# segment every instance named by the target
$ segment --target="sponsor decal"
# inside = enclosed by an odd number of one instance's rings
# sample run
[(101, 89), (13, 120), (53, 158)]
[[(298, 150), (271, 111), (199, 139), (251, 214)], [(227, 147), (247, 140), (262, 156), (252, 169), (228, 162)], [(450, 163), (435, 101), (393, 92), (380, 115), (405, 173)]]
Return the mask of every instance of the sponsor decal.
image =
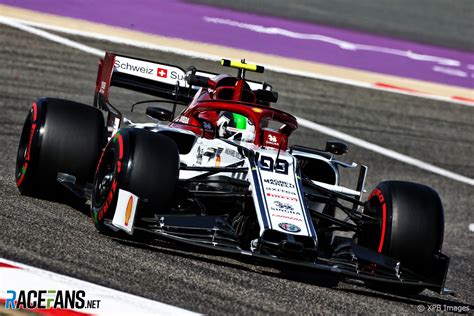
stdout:
[(268, 135), (267, 142), (274, 145), (278, 145), (277, 141), (277, 137), (273, 135), (269, 134)]
[(214, 130), (211, 123), (207, 121), (203, 121), (203, 127), (205, 131), (209, 132), (213, 132)]
[(205, 150), (200, 147), (202, 146), (199, 146), (197, 150), (197, 159), (196, 164), (200, 165), (202, 164), (202, 160), (204, 151)]
[(274, 206), (269, 207), (272, 211), (281, 212), (289, 214), (297, 215), (301, 215), (301, 212), (297, 210), (294, 209), (294, 206), (293, 206), (288, 203), (283, 202), (279, 201), (274, 201)]
[(278, 201), (274, 201), (274, 203), (277, 207), (289, 210), (294, 210), (293, 206), (290, 205), (290, 204)]
[(164, 68), (157, 68), (157, 75), (158, 77), (167, 78), (168, 76), (168, 70)]
[(285, 140), (280, 133), (277, 132), (264, 129), (263, 134), (264, 146), (267, 147), (276, 148), (280, 148), (283, 143), (285, 143)]
[(293, 224), (289, 223), (281, 223), (277, 225), (283, 230), (294, 233), (300, 232), (302, 230), (299, 227)]
[(286, 181), (273, 179), (264, 179), (264, 182), (268, 184), (270, 184), (276, 186), (287, 188), (295, 188), (295, 185)]
[(221, 163), (221, 158), (220, 153), (217, 153), (215, 163), (215, 167), (220, 167)]
[(209, 121), (205, 119), (198, 117), (197, 119), (200, 123), (204, 131), (204, 132), (209, 133), (215, 134), (215, 128), (213, 124)]
[(120, 71), (121, 70), (126, 70), (134, 72), (142, 73), (143, 74), (147, 74), (151, 75), (153, 72), (153, 68), (151, 68), (147, 66), (143, 66), (132, 63), (127, 61), (128, 62), (120, 62), (120, 60), (116, 59), (113, 67)]
[(82, 290), (22, 290), (18, 291), (12, 290), (6, 290), (8, 296), (5, 301), (5, 308), (8, 309), (77, 309), (97, 309), (100, 305), (100, 300), (94, 299), (86, 299), (86, 292)]
[(203, 156), (208, 157), (207, 163), (218, 156), (220, 160), (220, 156), (224, 149), (224, 148), (217, 147), (219, 148), (212, 147), (209, 147), (203, 154)]
[(265, 191), (271, 191), (284, 194), (297, 196), (297, 193), (294, 191), (292, 191), (284, 189), (273, 187), (265, 187)]
[(238, 152), (234, 150), (227, 148), (225, 148), (224, 153), (226, 155), (230, 156), (234, 158), (241, 159), (243, 158), (241, 154)]
[(101, 81), (101, 84), (99, 92), (100, 93), (104, 94), (105, 92), (106, 87), (107, 85), (106, 81)]
[(174, 70), (172, 70), (169, 77), (170, 79), (179, 80), (177, 81), (185, 80), (185, 75), (183, 74), (180, 75), (179, 73)]
[(280, 199), (285, 199), (291, 201), (298, 202), (298, 198), (280, 194), (266, 193), (267, 196)]
[(117, 200), (117, 204), (115, 210), (112, 220), (112, 225), (124, 231), (129, 234), (133, 234), (135, 216), (139, 197), (128, 191), (121, 189), (119, 189)]
[(184, 116), (180, 116), (179, 120), (177, 121), (184, 124), (188, 124), (189, 122), (189, 117)]
[(184, 79), (185, 77), (184, 71), (176, 67), (169, 65), (165, 65), (142, 60), (133, 59), (121, 56), (116, 56), (114, 63), (114, 71), (115, 71), (145, 78), (152, 80), (174, 85), (178, 83), (181, 86), (188, 86)]
[(285, 219), (294, 221), (303, 222), (303, 219), (294, 217), (291, 216), (278, 214), (272, 213), (272, 217), (274, 217), (285, 218)]
[(124, 221), (125, 226), (128, 226), (130, 218), (132, 213), (133, 201), (133, 196), (131, 195), (128, 201), (126, 209), (125, 218), (125, 223)]

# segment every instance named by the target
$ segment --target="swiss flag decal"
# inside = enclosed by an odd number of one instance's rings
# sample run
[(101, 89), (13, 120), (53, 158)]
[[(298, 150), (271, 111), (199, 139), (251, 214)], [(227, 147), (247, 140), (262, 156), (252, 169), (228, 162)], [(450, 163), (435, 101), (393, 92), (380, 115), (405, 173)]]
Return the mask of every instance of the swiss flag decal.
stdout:
[(158, 77), (167, 78), (167, 76), (168, 70), (166, 69), (161, 68), (157, 68), (157, 75)]

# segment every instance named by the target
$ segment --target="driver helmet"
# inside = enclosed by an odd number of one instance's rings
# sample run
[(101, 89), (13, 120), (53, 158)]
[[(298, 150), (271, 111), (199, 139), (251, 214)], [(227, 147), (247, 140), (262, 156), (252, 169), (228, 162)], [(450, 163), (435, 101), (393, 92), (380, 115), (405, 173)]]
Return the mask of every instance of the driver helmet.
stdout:
[(253, 142), (255, 137), (255, 127), (253, 123), (245, 116), (240, 114), (224, 111), (219, 116), (217, 123), (218, 133), (219, 137), (228, 139), (233, 140), (238, 140), (248, 142)]

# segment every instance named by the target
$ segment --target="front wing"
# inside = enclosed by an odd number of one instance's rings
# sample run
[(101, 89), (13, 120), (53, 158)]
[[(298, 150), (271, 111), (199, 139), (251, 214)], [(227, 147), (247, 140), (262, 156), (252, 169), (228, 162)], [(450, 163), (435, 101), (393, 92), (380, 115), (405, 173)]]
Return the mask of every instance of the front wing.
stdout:
[[(442, 294), (445, 290), (444, 285), (450, 259), (443, 254), (439, 253), (436, 259), (438, 267), (438, 273), (433, 279), (428, 279), (401, 266), (400, 262), (353, 243), (352, 239), (339, 237), (335, 247), (335, 254), (329, 258), (317, 258), (312, 261), (306, 261), (298, 258), (280, 257), (243, 250), (236, 245), (231, 245), (225, 242), (207, 241), (180, 236), (165, 231), (152, 225), (148, 227), (136, 227), (135, 229), (152, 235), (156, 238), (214, 251), (243, 258), (251, 258), (282, 269), (294, 267), (324, 271), (356, 280), (381, 282), (389, 284), (420, 286)], [(214, 230), (208, 234), (216, 234)]]

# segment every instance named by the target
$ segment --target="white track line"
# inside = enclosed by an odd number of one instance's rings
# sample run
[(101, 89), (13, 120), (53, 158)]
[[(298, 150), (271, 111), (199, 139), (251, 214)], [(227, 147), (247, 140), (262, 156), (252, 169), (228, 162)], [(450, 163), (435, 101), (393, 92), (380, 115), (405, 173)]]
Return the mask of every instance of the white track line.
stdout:
[(431, 172), (457, 181), (471, 185), (474, 185), (474, 179), (466, 177), (438, 167), (420, 160), (397, 152), (366, 141), (364, 140), (339, 131), (302, 118), (297, 118), (299, 125), (319, 132), (337, 138), (382, 155)]
[[(364, 140), (336, 130), (302, 118), (297, 118), (300, 125), (327, 135), (338, 138), (345, 141), (366, 149), (405, 163), (459, 182), (465, 183), (474, 186), (474, 179), (449, 171), (411, 157), (369, 142)], [(102, 57), (106, 52), (68, 39), (30, 26), (25, 25), (22, 23), (8, 18), (0, 17), (0, 23), (23, 30), (61, 44), (78, 49), (85, 52)], [(168, 50), (173, 53), (188, 56), (190, 55), (183, 54), (178, 50)], [(192, 56), (198, 58), (210, 59), (214, 60), (214, 58), (196, 56)], [(150, 44), (146, 47), (140, 46), (145, 48), (154, 49)], [(103, 37), (102, 40), (109, 40), (109, 37)]]
[[(214, 61), (218, 61), (225, 56), (220, 56), (201, 52), (182, 49), (168, 46), (152, 44), (118, 37), (111, 36), (93, 32), (87, 32), (69, 28), (24, 20), (0, 16), (0, 23), (9, 22), (14, 22), (56, 32), (102, 40), (118, 44), (122, 44), (142, 48), (167, 52), (190, 57)], [(303, 77), (322, 80), (349, 85), (369, 89), (411, 96), (433, 100), (454, 103), (474, 107), (474, 102), (458, 100), (450, 97), (424, 93), (415, 91), (411, 92), (376, 86), (371, 83), (331, 76), (315, 73), (281, 67), (273, 65), (264, 65), (266, 69), (276, 72)]]
[(68, 39), (30, 26), (24, 24), (15, 20), (3, 17), (0, 16), (0, 23), (22, 30), (39, 36), (54, 42), (62, 44), (85, 52), (91, 54), (98, 56), (103, 57), (105, 53), (105, 51), (100, 50)]

